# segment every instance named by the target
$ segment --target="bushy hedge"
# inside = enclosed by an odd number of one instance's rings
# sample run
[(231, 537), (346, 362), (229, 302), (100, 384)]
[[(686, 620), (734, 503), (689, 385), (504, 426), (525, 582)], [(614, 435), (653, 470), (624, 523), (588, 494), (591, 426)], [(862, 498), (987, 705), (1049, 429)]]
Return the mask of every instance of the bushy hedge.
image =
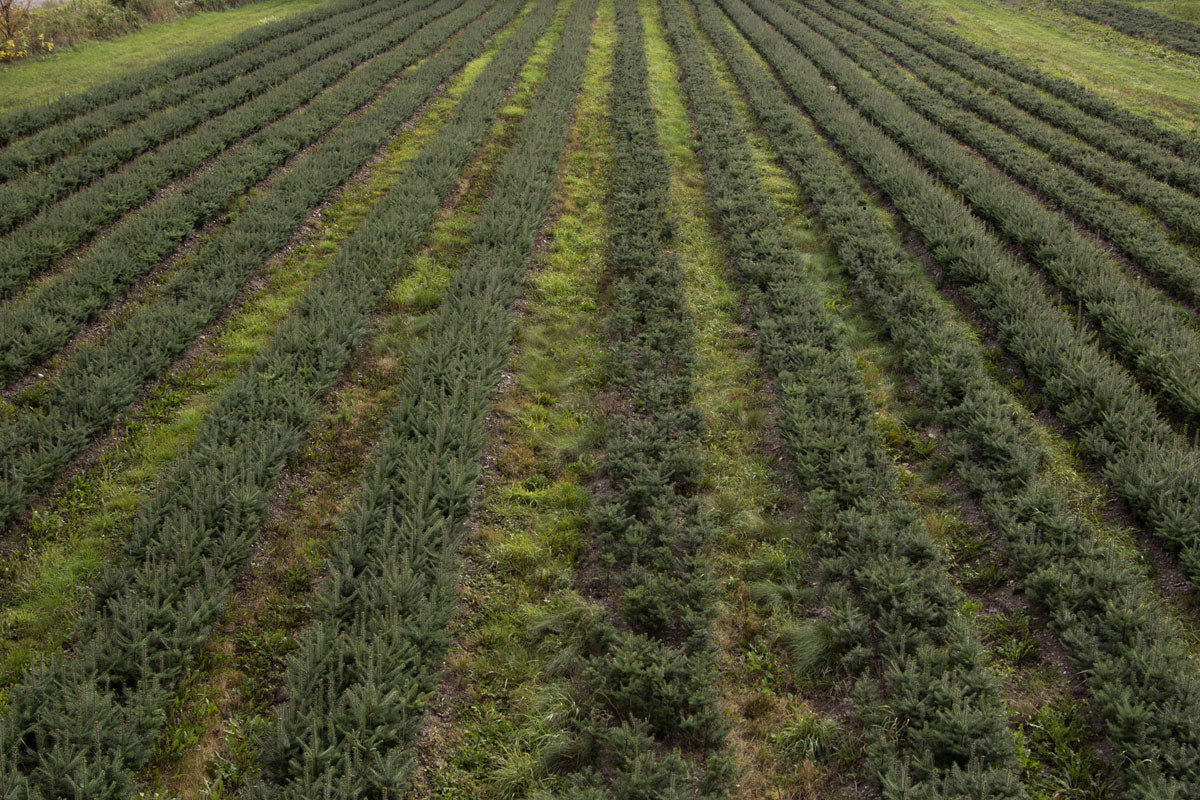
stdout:
[[(397, 390), (398, 399), (356, 503), (342, 523), (344, 536), (333, 554), (329, 587), (320, 598), (318, 622), (305, 634), (287, 669), (287, 698), (261, 759), (264, 782), (258, 794), (265, 797), (401, 797), (406, 787), (416, 740), (448, 641), (445, 626), (454, 605), (458, 566), (454, 555), (473, 496), (494, 389), (510, 352), (514, 325), (512, 306), (520, 291), (536, 235), (552, 199), (558, 165), (587, 56), (596, 0), (580, 0), (573, 8), (543, 82), (471, 234), (471, 242), (426, 339)], [(481, 88), (502, 95), (505, 85), (488, 80)]]
[(1188, 656), (1178, 643), (1181, 635), (1148, 598), (1153, 591), (1140, 569), (1111, 555), (1098, 542), (1097, 531), (1072, 511), (1048, 468), (1050, 456), (1027, 416), (987, 376), (979, 343), (940, 304), (920, 265), (903, 247), (895, 230), (878, 214), (860, 181), (813, 130), (778, 82), (751, 59), (712, 0), (696, 3), (702, 27), (722, 53), (776, 151), (802, 187), (855, 286), (893, 341), (948, 438), (948, 453), (965, 483), (978, 498), (989, 521), (1001, 532), (1020, 589), (1047, 614), (1092, 695), (1093, 708), (1115, 746), (1134, 798), (1184, 798), (1200, 792), (1200, 736), (1192, 722), (1200, 712), (1200, 685)]
[(112, 38), (135, 32), (148, 23), (161, 23), (174, 21), (186, 16), (207, 11), (220, 11), (236, 7), (249, 0), (50, 0), (29, 13), (28, 30), (30, 35), (56, 46), (69, 46), (96, 40)]

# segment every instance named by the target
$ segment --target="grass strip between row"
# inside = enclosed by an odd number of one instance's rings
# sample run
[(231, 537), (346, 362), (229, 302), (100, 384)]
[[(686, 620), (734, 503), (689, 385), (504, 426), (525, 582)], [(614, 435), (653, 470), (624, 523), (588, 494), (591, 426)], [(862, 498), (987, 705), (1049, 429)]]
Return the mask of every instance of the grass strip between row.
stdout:
[(1087, 0), (1083, 3), (1076, 0), (1057, 0), (1057, 5), (1066, 10), (1134, 37), (1152, 41), (1190, 55), (1200, 57), (1200, 25), (1188, 21), (1167, 16), (1128, 3), (1115, 0)]
[(7, 467), (0, 477), (0, 522), (7, 524), (55, 480), (69, 464), (137, 398), (145, 384), (161, 373), (233, 301), (255, 269), (303, 223), (309, 212), (364, 163), (410, 115), (437, 90), (437, 86), (475, 54), (477, 37), (493, 33), (507, 17), (502, 7), (480, 18), (486, 6), (484, 0), (471, 0), (411, 43), (412, 58), (423, 56), (440, 45), (444, 36), (470, 20), (479, 18), (456, 44), (426, 63), (389, 92), (352, 125), (340, 129), (328, 141), (250, 199), (235, 221), (204, 245), (155, 297), (105, 338), (73, 355), (59, 375), (45, 386), (39, 400), (19, 409), (13, 419), (0, 427), (0, 457)]
[[(863, 673), (854, 690), (860, 713), (878, 735), (868, 754), (868, 764), (886, 797), (1024, 797), (1028, 794), (1020, 782), (1015, 742), (1007, 727), (1006, 708), (983, 646), (961, 619), (962, 593), (951, 585), (943, 556), (921, 524), (919, 511), (899, 494), (895, 468), (874, 427), (874, 411), (846, 338), (805, 271), (804, 263), (773, 210), (739, 121), (680, 3), (663, 3), (670, 36), (679, 54), (714, 208), (748, 299), (764, 369), (775, 384), (780, 414), (779, 430), (799, 487), (807, 493), (807, 512), (822, 535), (822, 570), (830, 619), (809, 629), (806, 669), (837, 658), (842, 668)], [(873, 655), (883, 662), (872, 672)]]
[[(800, 18), (924, 117), (991, 161), (998, 168), (1109, 241), (1154, 279), (1192, 305), (1200, 307), (1200, 266), (1190, 249), (1172, 242), (1169, 234), (1144, 215), (1140, 209), (1072, 171), (1061, 169), (1050, 157), (1025, 147), (1021, 140), (984, 120), (928, 87), (911, 80), (875, 45), (878, 35), (865, 39), (858, 34), (865, 26), (851, 16), (839, 13), (820, 0), (806, 0), (806, 6), (816, 6), (816, 13), (789, 2)], [(1195, 240), (1200, 242), (1200, 201), (1159, 183), (1162, 194), (1160, 206)], [(1129, 166), (1098, 154), (1095, 176), (1108, 174)], [(1174, 306), (1159, 304), (1174, 321), (1188, 327)], [(998, 198), (980, 209), (989, 217), (995, 214), (1004, 199)], [(1067, 134), (1042, 125), (1051, 138), (1070, 139)], [(925, 60), (935, 73), (947, 71)], [(1019, 118), (1020, 112), (1010, 107), (1010, 118)], [(1101, 263), (1106, 259), (1091, 255), (1092, 263)], [(1019, 218), (1014, 224), (1021, 230), (1026, 227)], [(986, 99), (983, 93), (975, 92), (971, 95)], [(1011, 231), (1013, 224), (998, 227)], [(1021, 196), (1009, 190), (1011, 198)], [(848, 31), (842, 24), (858, 31)]]
[[(852, 1), (804, 0), (808, 7), (869, 41), (938, 92), (1068, 166), (1092, 182), (1124, 197), (1131, 203), (1142, 206), (1183, 237), (1194, 243), (1200, 243), (1200, 200), (1173, 186), (1147, 175), (1135, 166), (1085, 142), (1072, 132), (1027, 112), (1011, 101), (930, 58), (896, 36), (874, 27), (841, 8), (849, 8)], [(1200, 291), (1191, 280), (1184, 281), (1181, 275), (1179, 285), (1172, 287), (1200, 305)], [(1120, 226), (1120, 218), (1105, 218), (1106, 225)], [(1145, 235), (1135, 229), (1123, 236)], [(1085, 217), (1098, 215), (1098, 210), (1091, 210)]]
[[(229, 203), (292, 154), (315, 141), (321, 132), (350, 111), (337, 111), (347, 96), (362, 96), (350, 109), (368, 100), (372, 93), (361, 94), (374, 78), (381, 84), (396, 74), (379, 75), (380, 67), (391, 64), (387, 52), (421, 29), (458, 4), (438, 2), (408, 17), (404, 5), (382, 13), (393, 22), (379, 27), (386, 19), (364, 20), (319, 45), (343, 48), (292, 76), (264, 94), (188, 134), (65, 199), (0, 240), (0, 294), (11, 295), (29, 280), (53, 266), (57, 259), (91, 239), (107, 224), (117, 222), (110, 234), (82, 253), (72, 269), (33, 286), (17, 303), (2, 309), (6, 316), (45, 296), (52, 296), (81, 264), (106, 260), (121, 263), (135, 256), (140, 264), (155, 264), (189, 234), (228, 207)], [(154, 196), (174, 178), (183, 178), (211, 159), (212, 163), (177, 190), (155, 200)], [(304, 123), (325, 113), (330, 125), (307, 132)], [(103, 306), (112, 292), (91, 302)], [(413, 0), (414, 7), (429, 6), (428, 0)], [(243, 145), (225, 153), (232, 144)]]
[[(81, 637), (73, 656), (36, 667), (12, 690), (6, 716), (0, 724), (0, 797), (84, 796), (101, 800), (127, 797), (133, 790), (133, 774), (150, 756), (177, 681), (188, 668), (223, 610), (234, 579), (246, 564), (266, 514), (269, 497), (287, 460), (293, 456), (331, 386), (367, 329), (372, 308), (406, 266), (459, 172), (484, 138), (504, 99), (504, 92), (553, 18), (553, 3), (539, 4), (506, 41), (459, 103), (455, 115), (420, 154), (333, 259), (326, 276), (302, 298), (297, 313), (284, 324), (245, 374), (229, 387), (206, 420), (195, 447), (176, 462), (138, 516), (126, 550), (127, 564), (111, 569), (95, 590), (94, 608), (81, 619)], [(510, 18), (524, 4), (505, 3)], [(477, 53), (488, 37), (480, 35), (473, 44)]]
[[(412, 766), (415, 740), (449, 640), (444, 629), (454, 607), (458, 568), (454, 555), (474, 493), (494, 390), (512, 347), (513, 310), (542, 220), (549, 209), (559, 162), (583, 72), (597, 0), (580, 0), (573, 8), (548, 71), (472, 233), (471, 242), (425, 341), (397, 390), (397, 402), (356, 503), (343, 522), (344, 534), (332, 557), (330, 583), (319, 601), (319, 619), (303, 638), (287, 669), (287, 699), (263, 754), (264, 797), (374, 797), (403, 795)], [(505, 86), (493, 82), (489, 90), (502, 95)]]
[(740, 0), (718, 0), (729, 15), (817, 123), (851, 161), (884, 193), (924, 242), (949, 281), (996, 332), (1002, 344), (1040, 388), (1042, 395), (1064, 424), (1077, 435), (1084, 452), (1098, 463), (1104, 476), (1140, 522), (1178, 554), (1182, 568), (1193, 582), (1200, 582), (1200, 456), (1163, 420), (1152, 399), (1124, 370), (1097, 349), (1093, 337), (1051, 302), (1025, 266), (1014, 259), (957, 197), (941, 186), (880, 130), (872, 126), (825, 83), (817, 69), (800, 56), (795, 47)]
[[(201, 126), (201, 133), (219, 128), (225, 135), (222, 139), (208, 140), (203, 135), (192, 137), (181, 159), (179, 145), (163, 148), (176, 158), (165, 158), (161, 152), (145, 160), (159, 168), (148, 173), (145, 164), (137, 163), (142, 186), (149, 196), (156, 188), (185, 175), (217, 151), (273, 120), (273, 116), (247, 116), (236, 109), (309, 67), (359, 43), (363, 31), (375, 31), (430, 4), (426, 2), (398, 3), (382, 2), (348, 12), (345, 18), (335, 19), (307, 31), (311, 36), (274, 60), (243, 76), (240, 80), (198, 94), (180, 104), (127, 127), (116, 129), (73, 154), (40, 170), (7, 182), (0, 196), (0, 233), (7, 233), (30, 220), (57, 201), (138, 159), (140, 155), (174, 140)], [(233, 109), (232, 119), (219, 119)], [(196, 142), (206, 142), (207, 148), (197, 147)]]
[(965, 484), (981, 501), (986, 518), (1000, 531), (1025, 595), (1046, 614), (1092, 695), (1092, 707), (1116, 748), (1133, 797), (1184, 799), (1200, 792), (1200, 734), (1193, 724), (1200, 712), (1200, 683), (1171, 623), (1148, 601), (1150, 584), (1141, 570), (1103, 550), (1094, 527), (1073, 513), (1047, 473), (1050, 455), (1034, 435), (1033, 424), (987, 375), (980, 346), (961, 324), (951, 319), (917, 263), (875, 208), (863, 186), (813, 130), (776, 80), (754, 62), (711, 0), (696, 3), (701, 26), (724, 57), (779, 156), (804, 190), (859, 292), (886, 329), (950, 440), (948, 452)]
[(101, 107), (87, 114), (40, 129), (32, 136), (0, 150), (0, 181), (9, 181), (23, 172), (41, 168), (75, 152), (84, 145), (151, 114), (183, 103), (199, 93), (212, 90), (292, 54), (299, 49), (344, 27), (356, 12), (372, 7), (380, 8), (380, 0), (341, 0), (323, 7), (325, 14), (293, 32), (269, 40), (217, 65), (182, 79), (167, 87), (150, 90), (136, 97)]

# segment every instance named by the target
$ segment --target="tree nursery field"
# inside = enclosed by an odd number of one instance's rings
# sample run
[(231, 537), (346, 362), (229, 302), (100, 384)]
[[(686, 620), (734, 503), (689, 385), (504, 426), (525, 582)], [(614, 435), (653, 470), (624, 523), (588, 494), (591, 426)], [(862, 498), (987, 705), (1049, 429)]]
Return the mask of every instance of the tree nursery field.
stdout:
[(1200, 28), (1184, 14), (1117, 0), (329, 0), (289, 13), (0, 116), (0, 799), (352, 798), (1197, 800), (1200, 786)]

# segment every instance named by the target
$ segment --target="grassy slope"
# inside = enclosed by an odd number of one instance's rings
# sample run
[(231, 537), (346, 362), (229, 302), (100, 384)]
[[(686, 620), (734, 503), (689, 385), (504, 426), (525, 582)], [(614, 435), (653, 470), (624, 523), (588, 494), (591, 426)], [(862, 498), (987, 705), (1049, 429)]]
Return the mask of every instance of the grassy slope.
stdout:
[(1030, 62), (1053, 73), (1079, 81), (1108, 98), (1183, 130), (1200, 131), (1200, 60), (1126, 35), (1036, 1), (1011, 3), (1006, 0), (901, 0), (901, 5), (949, 26), (961, 35)]
[(254, 26), (286, 17), (320, 5), (326, 0), (261, 0), (229, 10), (201, 13), (176, 21), (148, 25), (137, 32), (110, 40), (88, 42), (58, 51), (50, 55), (0, 67), (0, 111), (48, 102), (63, 94), (75, 92), (114, 78), (128, 70), (144, 67), (163, 57), (198, 50), (217, 41), (234, 36)]
[(1200, 23), (1200, 0), (1128, 0), (1134, 5), (1161, 14), (1192, 22)]

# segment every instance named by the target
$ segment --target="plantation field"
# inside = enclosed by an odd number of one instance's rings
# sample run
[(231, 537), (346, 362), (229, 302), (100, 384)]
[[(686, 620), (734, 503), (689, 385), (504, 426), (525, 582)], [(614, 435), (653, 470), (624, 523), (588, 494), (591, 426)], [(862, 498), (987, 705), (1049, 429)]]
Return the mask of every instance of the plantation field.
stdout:
[(58, 96), (80, 63), (42, 61), (0, 72), (15, 87), (0, 126), (0, 799), (127, 798), (933, 798), (1189, 800), (1200, 796), (1200, 71), (1186, 13), (1105, 0), (304, 0), (242, 7), (163, 57), (98, 73)]

